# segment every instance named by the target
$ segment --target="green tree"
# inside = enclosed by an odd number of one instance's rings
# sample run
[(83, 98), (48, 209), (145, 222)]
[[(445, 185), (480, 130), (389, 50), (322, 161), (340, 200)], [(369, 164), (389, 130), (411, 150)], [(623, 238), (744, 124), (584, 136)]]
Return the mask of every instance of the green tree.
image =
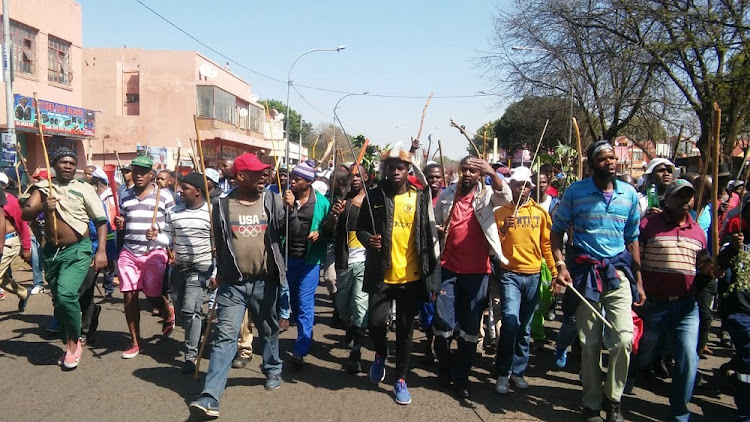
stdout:
[[(283, 113), (285, 115), (285, 119), (289, 119), (289, 130), (290, 134), (289, 138), (292, 142), (296, 142), (299, 140), (300, 132), (300, 114), (292, 108), (289, 109), (289, 115), (287, 115), (287, 106), (281, 101), (273, 99), (264, 99), (257, 102), (265, 107), (267, 103), (269, 111), (271, 109), (276, 109), (279, 113)], [(305, 135), (314, 132), (312, 124), (302, 121), (303, 145), (305, 145)]]

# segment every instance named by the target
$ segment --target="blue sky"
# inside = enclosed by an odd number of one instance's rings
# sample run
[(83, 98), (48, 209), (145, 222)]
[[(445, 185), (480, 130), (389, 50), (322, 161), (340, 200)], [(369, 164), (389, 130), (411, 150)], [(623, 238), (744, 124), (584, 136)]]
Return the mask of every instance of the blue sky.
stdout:
[[(346, 92), (370, 91), (371, 95), (349, 97), (340, 104), (338, 114), (349, 134), (364, 133), (376, 144), (404, 141), (417, 134), (421, 113), (427, 96), (431, 91), (437, 96), (472, 95), (493, 89), (492, 82), (482, 76), (482, 69), (476, 67), (476, 58), (489, 49), (493, 15), (498, 7), (509, 7), (509, 0), (435, 1), (282, 1), (218, 0), (199, 2), (192, 0), (141, 0), (146, 4), (200, 40), (247, 67), (285, 82), (291, 64), (298, 55), (312, 48), (333, 48), (342, 43), (348, 47), (340, 53), (313, 53), (302, 58), (293, 69), (293, 83)], [(198, 51), (221, 64), (226, 61), (178, 31), (133, 0), (78, 0), (83, 9), (83, 40), (85, 47), (121, 47)], [(458, 158), (465, 154), (467, 143), (457, 130), (448, 126), (450, 117), (472, 130), (489, 121), (500, 117), (507, 104), (506, 98), (490, 97), (433, 99), (427, 112), (422, 139), (426, 143), (428, 134), (433, 134), (433, 140), (442, 139), (447, 156)], [(301, 112), (303, 119), (315, 123), (332, 121), (334, 105), (344, 94), (297, 87), (305, 100), (292, 90), (290, 106)], [(271, 81), (232, 64), (230, 70), (252, 83), (254, 94), (285, 101), (287, 84)], [(414, 99), (376, 97), (371, 94), (423, 97)]]

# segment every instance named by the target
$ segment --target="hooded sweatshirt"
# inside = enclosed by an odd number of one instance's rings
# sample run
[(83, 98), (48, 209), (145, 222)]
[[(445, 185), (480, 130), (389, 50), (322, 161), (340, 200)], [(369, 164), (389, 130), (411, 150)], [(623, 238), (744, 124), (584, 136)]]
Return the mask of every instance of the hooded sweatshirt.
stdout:
[[(509, 229), (505, 235), (500, 234), (503, 255), (508, 259), (508, 263), (500, 265), (506, 270), (523, 274), (536, 274), (540, 272), (542, 259), (545, 259), (548, 267), (552, 273), (553, 278), (557, 276), (557, 272), (551, 250), (550, 233), (552, 222), (550, 216), (541, 206), (531, 199), (519, 208), (516, 217), (516, 225)], [(495, 210), (495, 219), (498, 229), (502, 227), (507, 216), (513, 215), (515, 203), (510, 202)]]

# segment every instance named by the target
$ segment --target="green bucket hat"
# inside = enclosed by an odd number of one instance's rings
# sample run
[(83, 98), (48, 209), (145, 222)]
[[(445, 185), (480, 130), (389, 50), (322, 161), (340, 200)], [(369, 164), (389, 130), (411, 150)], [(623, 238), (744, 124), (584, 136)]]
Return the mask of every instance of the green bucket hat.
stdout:
[(136, 166), (145, 167), (151, 169), (153, 168), (153, 161), (150, 157), (146, 156), (137, 156), (132, 160), (131, 164), (132, 166)]

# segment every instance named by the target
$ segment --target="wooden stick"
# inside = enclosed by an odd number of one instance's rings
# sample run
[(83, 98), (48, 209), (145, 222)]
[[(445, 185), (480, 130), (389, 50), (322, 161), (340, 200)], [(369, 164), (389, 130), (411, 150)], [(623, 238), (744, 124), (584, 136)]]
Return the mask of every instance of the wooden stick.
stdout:
[[(549, 119), (547, 119), (541, 135), (533, 157), (530, 166), (532, 168), (538, 156), (538, 152), (540, 148), (542, 141), (549, 123)], [(516, 203), (514, 210), (513, 216), (516, 216), (519, 208), (522, 197), (521, 195)], [(525, 187), (527, 183), (525, 180), (521, 191), (525, 190)]]
[[(700, 179), (702, 182), (698, 189), (697, 194), (696, 209), (697, 217), (701, 216), (703, 208), (703, 203), (705, 187), (705, 182), (707, 178), (708, 170), (709, 165), (711, 157), (712, 145), (713, 143), (709, 140), (705, 153), (702, 153), (703, 163), (703, 167), (701, 170)], [(718, 180), (712, 180), (712, 184), (718, 184)], [(715, 203), (717, 207), (719, 203)]]
[(582, 180), (583, 176), (583, 155), (581, 138), (580, 131), (577, 120), (574, 116), (572, 119), (572, 123), (575, 134), (576, 139), (576, 143), (578, 167), (577, 176), (578, 180)]
[(487, 160), (487, 129), (489, 125), (489, 123), (484, 124), (483, 143), (483, 157), (481, 157), (485, 160)]
[(718, 176), (720, 140), (721, 118), (721, 110), (716, 102), (713, 103), (713, 128), (712, 132), (713, 136), (713, 172), (712, 195), (712, 204), (717, 204), (711, 207), (712, 217), (711, 225), (712, 255), (714, 268), (717, 268), (717, 261), (719, 250), (718, 227)]
[(360, 165), (366, 152), (366, 149), (369, 144), (370, 140), (369, 138), (366, 138), (361, 150), (358, 156), (356, 161), (356, 165)]
[(469, 142), (473, 148), (476, 153), (477, 157), (481, 158), (481, 154), (475, 143), (473, 141), (468, 135), (464, 127), (459, 125), (455, 123), (455, 122), (451, 117), (450, 122), (450, 126), (457, 128), (464, 136)]
[(443, 188), (447, 187), (448, 183), (447, 184), (445, 169), (443, 152), (441, 140), (438, 140), (438, 148), (440, 159), (440, 163), (443, 182)]
[[(204, 193), (209, 215), (210, 228), (210, 238), (212, 250), (214, 250), (215, 241), (213, 231), (212, 209), (210, 200), (208, 196), (209, 191), (207, 181), (204, 156), (198, 128), (197, 116), (194, 115), (194, 123), (196, 135), (196, 140), (198, 151), (200, 158), (200, 169), (203, 176), (204, 185), (205, 189)], [(196, 364), (194, 378), (197, 381), (200, 377), (200, 362), (206, 346), (211, 329), (212, 322), (214, 317), (217, 304), (217, 301), (213, 301), (215, 302), (210, 310), (205, 332), (203, 337), (203, 341), (196, 359)]]
[[(42, 126), (42, 122), (39, 104), (36, 91), (33, 94), (33, 99), (35, 104), (37, 125), (43, 149), (47, 173), (47, 178), (49, 190), (49, 196), (53, 198), (53, 187), (49, 157), (46, 140), (45, 140)], [(58, 243), (57, 232), (58, 234), (56, 212), (51, 212), (53, 227), (53, 239), (56, 247)]]
[[(679, 145), (681, 140), (684, 127), (685, 126), (681, 125), (678, 134), (675, 148), (674, 149), (671, 162), (674, 163), (676, 161), (679, 149)], [(631, 157), (631, 165), (632, 163), (632, 155)]]
[[(276, 175), (279, 191), (282, 192), (282, 188), (280, 180), (279, 171), (280, 162), (277, 152), (279, 151), (278, 146), (274, 140), (273, 131), (273, 127), (270, 122), (271, 118), (268, 103), (266, 99), (264, 108), (266, 119), (268, 125), (272, 143), (272, 147), (274, 148), (274, 171)], [(314, 151), (314, 145), (313, 147), (313, 153)], [(316, 141), (317, 144), (317, 138)]]
[(419, 128), (416, 139), (418, 142), (420, 139), (423, 128), (426, 112), (429, 105), (434, 94), (435, 93), (430, 93), (430, 94), (427, 100), (423, 109)]
[(600, 319), (606, 326), (608, 328), (615, 331), (614, 327), (606, 319), (597, 309), (593, 307), (593, 306), (577, 289), (571, 285), (566, 286), (571, 289), (580, 300), (582, 302), (594, 313), (596, 317)]
[(21, 190), (21, 181), (20, 177), (19, 168), (20, 162), (17, 162), (14, 166), (15, 171), (17, 178), (17, 188), (19, 196), (20, 199), (22, 193)]

